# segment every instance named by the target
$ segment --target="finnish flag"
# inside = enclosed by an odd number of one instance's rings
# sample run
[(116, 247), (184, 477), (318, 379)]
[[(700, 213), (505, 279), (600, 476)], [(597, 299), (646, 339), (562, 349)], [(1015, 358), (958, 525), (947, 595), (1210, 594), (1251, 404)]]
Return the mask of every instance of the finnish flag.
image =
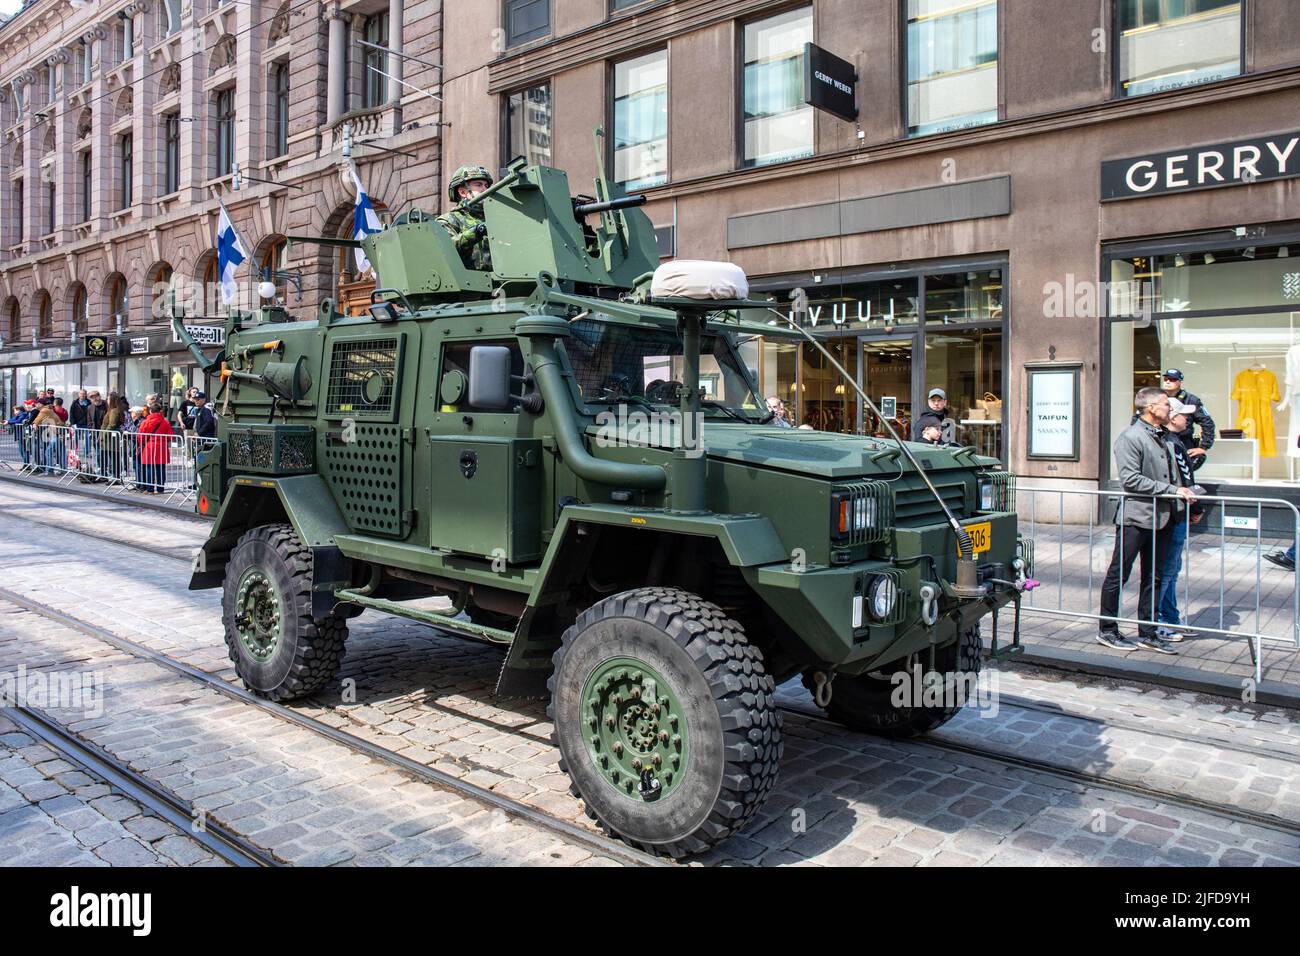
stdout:
[(238, 268), (248, 257), (248, 253), (230, 218), (227, 210), (222, 202), (220, 209), (216, 241), (222, 302), (226, 305), (232, 304), (236, 299), (237, 287), (234, 276)]
[[(352, 240), (361, 241), (368, 235), (382, 232), (382, 227), (376, 212), (354, 168), (351, 172), (357, 191), (353, 219)], [(363, 249), (358, 247), (354, 251), (358, 273), (373, 269)]]

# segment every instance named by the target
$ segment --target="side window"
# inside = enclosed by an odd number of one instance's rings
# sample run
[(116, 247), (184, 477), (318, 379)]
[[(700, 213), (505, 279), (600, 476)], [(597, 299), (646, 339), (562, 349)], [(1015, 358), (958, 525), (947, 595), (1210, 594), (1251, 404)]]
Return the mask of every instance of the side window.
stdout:
[[(440, 410), (455, 412), (500, 411), (476, 408), (469, 403), (467, 390), (459, 402), (448, 403), (442, 389), (442, 384), (451, 372), (460, 372), (467, 384), (470, 376), (470, 350), (476, 346), (505, 346), (511, 351), (511, 394), (521, 394), (523, 387), (521, 380), (524, 373), (524, 362), (518, 341), (514, 339), (480, 340), (447, 343), (443, 349), (439, 381), (440, 385), (439, 396)], [(518, 412), (516, 406), (510, 412)]]

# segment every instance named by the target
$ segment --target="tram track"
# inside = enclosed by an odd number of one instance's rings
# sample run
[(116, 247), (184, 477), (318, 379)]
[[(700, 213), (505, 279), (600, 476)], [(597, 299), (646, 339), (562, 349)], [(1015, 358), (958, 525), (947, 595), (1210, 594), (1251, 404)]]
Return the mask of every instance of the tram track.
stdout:
[(195, 681), (233, 700), (256, 708), (427, 783), (458, 794), (515, 819), (535, 825), (599, 855), (637, 866), (671, 866), (668, 862), (507, 797), (423, 764), (280, 704), (260, 698), (239, 686), (95, 625), (5, 588), (0, 588), (0, 600), (107, 644), (125, 653)]
[[(207, 815), (201, 813), (189, 803), (37, 709), (26, 706), (5, 707), (4, 716), (29, 736), (39, 741), (152, 814), (165, 820), (187, 837), (221, 860), (235, 867), (278, 867), (283, 865), (271, 853)], [(196, 828), (193, 823), (200, 818), (203, 824)]]
[[(907, 738), (908, 743), (932, 750), (998, 762), (1006, 766), (1100, 789), (1123, 793), (1157, 803), (1208, 813), (1217, 817), (1268, 829), (1300, 839), (1300, 823), (1272, 814), (1250, 810), (1171, 791), (1129, 782), (995, 749), (982, 748), (947, 739), (939, 734), (932, 733), (923, 737)], [(778, 704), (778, 710), (813, 722), (830, 726), (843, 733), (853, 732), (820, 713), (786, 704)]]
[[(1148, 735), (1186, 744), (1209, 746), (1253, 757), (1262, 757), (1300, 763), (1300, 756), (1293, 752), (1241, 743), (1220, 735), (1204, 734), (1182, 734), (1151, 723), (1083, 713), (1066, 707), (1048, 704), (1015, 695), (999, 694), (999, 706), (1074, 720), (1098, 726)], [(113, 537), (103, 537), (85, 530), (36, 519), (24, 514), (0, 511), (0, 517), (6, 517), (109, 543), (156, 558), (162, 557), (192, 566), (192, 554), (198, 551), (196, 545), (187, 557)], [(427, 624), (433, 632), (463, 640), (465, 635), (431, 624)], [(444, 707), (434, 707), (449, 714), (470, 719), (474, 718)]]
[[(1172, 791), (1155, 788), (1012, 753), (932, 736), (907, 740), (909, 744), (971, 758), (994, 761), (1008, 767), (1044, 775), (1067, 782), (1125, 794), (1299, 837), (1300, 823), (1268, 813), (1245, 809)], [(236, 685), (168, 657), (0, 587), (0, 598), (38, 613), (48, 612), (69, 625), (115, 644), (130, 653), (137, 651), (158, 663), (187, 674), (239, 700), (267, 709), (319, 732), (315, 724), (349, 747), (359, 744), (367, 755), (389, 763), (410, 764), (402, 767), (427, 779), (427, 774), (439, 774), (438, 784), (459, 789), (465, 785), (452, 776), (442, 774), (372, 743), (252, 695)], [(1144, 734), (1190, 745), (1210, 746), (1246, 755), (1298, 763), (1295, 753), (1248, 745), (1214, 735), (1182, 734), (1146, 723), (1098, 716), (1005, 694), (998, 700), (1001, 707), (1050, 715), (1102, 727)], [(98, 536), (82, 529), (52, 526), (72, 534), (92, 538), (156, 557), (189, 562), (119, 538)], [(780, 703), (779, 709), (792, 716), (830, 726), (842, 735), (854, 733), (820, 713)], [(527, 809), (530, 814), (550, 816), (485, 790), (492, 799)], [(23, 515), (8, 515), (16, 520), (43, 525), (48, 524)], [(437, 708), (449, 715), (472, 719), (449, 708)], [(599, 853), (618, 855), (603, 842)], [(452, 632), (428, 625), (437, 633), (455, 636)], [(578, 827), (573, 827), (590, 840), (595, 835)], [(631, 849), (620, 843), (613, 844), (624, 852)], [(664, 862), (647, 856), (654, 864)]]

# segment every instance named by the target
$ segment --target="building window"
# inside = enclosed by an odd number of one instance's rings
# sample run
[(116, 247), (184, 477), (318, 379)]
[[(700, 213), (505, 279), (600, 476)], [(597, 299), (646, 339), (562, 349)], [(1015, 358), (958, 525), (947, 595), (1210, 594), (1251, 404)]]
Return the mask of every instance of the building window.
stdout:
[[(364, 46), (363, 67), (364, 71), (363, 94), (363, 108), (370, 109), (382, 106), (387, 100), (388, 74), (387, 53)], [(380, 46), (388, 46), (388, 12), (383, 12), (366, 18), (364, 26), (364, 37), (367, 42)]]
[(92, 218), (93, 210), (93, 164), (91, 151), (81, 153), (81, 222), (87, 222)]
[(533, 40), (548, 35), (550, 31), (550, 0), (505, 0), (504, 18), (507, 44), (511, 46)]
[(180, 30), (181, 23), (181, 0), (161, 0), (161, 13), (163, 32), (165, 36), (171, 36)]
[(1242, 71), (1242, 3), (1238, 0), (1115, 0), (1120, 40), (1118, 47), (1119, 69), (1118, 85), (1123, 96), (1135, 96), (1238, 76)]
[(997, 0), (973, 4), (966, 0), (907, 0), (907, 125), (909, 135), (936, 134), (998, 121), (997, 31)]
[(81, 81), (82, 85), (88, 84), (92, 81), (93, 63), (93, 46), (92, 42), (83, 39), (80, 44), (80, 51), (79, 62)]
[(614, 69), (613, 140), (615, 180), (629, 190), (663, 185), (667, 181), (668, 141), (668, 55), (665, 49), (615, 64)]
[(52, 234), (56, 231), (57, 205), (57, 193), (56, 184), (52, 182), (47, 184), (46, 231), (47, 235)]
[(120, 62), (125, 63), (134, 56), (134, 28), (133, 19), (125, 13), (120, 13), (118, 29), (119, 47), (121, 54)]
[(9, 337), (11, 342), (18, 342), (21, 331), (21, 315), (18, 302), (14, 301), (11, 305), (8, 322), (9, 322)]
[(89, 315), (88, 296), (84, 286), (79, 285), (74, 293), (72, 319), (74, 326), (75, 334), (83, 334), (88, 331), (88, 321)]
[(226, 176), (232, 172), (234, 159), (234, 88), (227, 88), (217, 92), (215, 98), (216, 138), (214, 142), (215, 150), (214, 164), (216, 177)]
[[(1133, 418), (1135, 393), (1145, 387), (1162, 387), (1165, 370), (1181, 369), (1184, 389), (1194, 394), (1215, 423), (1217, 436), (1196, 475), (1201, 484), (1284, 484), (1293, 480), (1300, 450), (1300, 417), (1277, 408), (1285, 397), (1288, 408), (1299, 401), (1300, 385), (1292, 373), (1300, 351), (1296, 314), (1300, 306), (1300, 268), (1294, 255), (1298, 245), (1275, 239), (1268, 245), (1246, 241), (1230, 246), (1214, 241), (1178, 240), (1149, 251), (1129, 251), (1106, 257), (1109, 281), (1109, 438), (1111, 443)], [(1111, 479), (1119, 475), (1111, 455), (1103, 453)]]
[(810, 157), (813, 152), (813, 109), (804, 103), (803, 78), (805, 44), (813, 40), (812, 8), (802, 8), (744, 25), (743, 108), (743, 166), (750, 167)]
[(25, 241), (25, 210), (24, 181), (20, 179), (15, 181), (14, 186), (14, 200), (17, 217), (17, 236), (20, 243)]
[(164, 136), (164, 194), (171, 194), (177, 192), (180, 187), (180, 118), (179, 113), (168, 113), (163, 116)]
[(38, 312), (39, 318), (39, 338), (43, 340), (52, 336), (53, 332), (53, 322), (51, 300), (47, 294), (42, 294)]
[(119, 139), (119, 209), (129, 208), (133, 202), (133, 135), (125, 134)]
[(272, 157), (284, 156), (288, 151), (287, 145), (289, 125), (289, 68), (287, 63), (277, 63), (273, 69), (274, 125), (272, 140)]
[(509, 94), (506, 98), (506, 110), (503, 165), (519, 156), (524, 156), (529, 164), (550, 165), (552, 156), (551, 147), (552, 118), (550, 84), (544, 84)]
[(125, 329), (129, 327), (129, 302), (127, 288), (125, 280), (121, 275), (117, 275), (110, 282), (108, 299), (110, 326), (114, 328), (120, 328)]
[(651, 5), (650, 0), (610, 0), (610, 7), (613, 12), (640, 5)]

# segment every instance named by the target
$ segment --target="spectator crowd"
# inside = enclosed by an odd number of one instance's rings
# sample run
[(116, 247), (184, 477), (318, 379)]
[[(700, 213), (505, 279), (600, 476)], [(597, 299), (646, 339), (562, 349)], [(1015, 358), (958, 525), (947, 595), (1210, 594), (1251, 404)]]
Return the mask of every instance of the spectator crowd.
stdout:
[(203, 391), (191, 387), (179, 402), (151, 393), (142, 405), (131, 406), (125, 397), (111, 390), (106, 397), (97, 389), (80, 389), (69, 403), (48, 387), (15, 407), (5, 422), (23, 463), (46, 475), (75, 472), (85, 481), (132, 480), (139, 491), (161, 494), (166, 484), (166, 467), (171, 463), (172, 439), (178, 435), (202, 439), (217, 438), (217, 418)]

